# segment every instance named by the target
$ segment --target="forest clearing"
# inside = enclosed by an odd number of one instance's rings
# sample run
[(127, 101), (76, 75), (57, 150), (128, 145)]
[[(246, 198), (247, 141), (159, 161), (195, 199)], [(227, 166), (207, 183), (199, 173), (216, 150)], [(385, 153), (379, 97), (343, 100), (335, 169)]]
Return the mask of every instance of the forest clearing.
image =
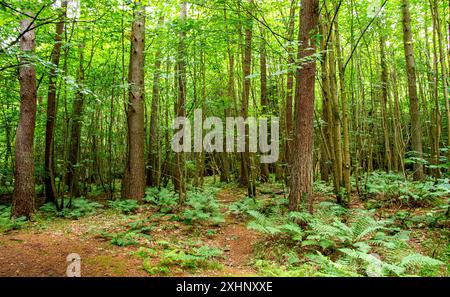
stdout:
[(450, 110), (449, 97), (450, 41), (450, 1), (388, 0), (167, 0), (44, 0), (38, 1), (0, 0), (0, 276), (186, 277), (190, 276), (253, 277), (281, 276), (298, 277), (450, 277)]

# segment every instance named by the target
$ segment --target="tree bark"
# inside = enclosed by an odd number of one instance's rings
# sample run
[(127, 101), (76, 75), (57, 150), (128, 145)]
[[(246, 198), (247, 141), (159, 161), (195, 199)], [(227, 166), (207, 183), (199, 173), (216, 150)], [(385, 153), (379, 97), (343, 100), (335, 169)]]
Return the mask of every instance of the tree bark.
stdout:
[[(335, 52), (332, 46), (329, 53), (329, 69), (330, 101), (329, 103), (331, 107), (330, 111), (330, 115), (333, 119), (330, 121), (330, 125), (332, 140), (332, 145), (330, 146), (334, 151), (333, 174), (334, 190), (337, 197), (338, 204), (342, 202), (341, 183), (342, 185), (342, 155), (341, 132), (341, 120), (339, 110), (339, 98), (337, 89), (336, 66), (336, 61)], [(333, 44), (335, 37), (334, 31), (331, 32), (330, 43)]]
[[(326, 38), (322, 38), (322, 51), (321, 70), (322, 92), (322, 126), (323, 138), (321, 144), (321, 166), (320, 171), (322, 180), (327, 181), (329, 180), (329, 174), (331, 170), (330, 165), (334, 163), (334, 150), (332, 150), (332, 133), (331, 129), (332, 125), (332, 120), (330, 100), (329, 76), (328, 71), (328, 58)], [(328, 34), (328, 30), (327, 21), (325, 17), (324, 17), (321, 22), (322, 37)]]
[(161, 52), (162, 51), (158, 50), (155, 55), (154, 73), (153, 82), (152, 99), (152, 103), (150, 121), (150, 136), (148, 150), (147, 178), (146, 182), (147, 186), (152, 186), (150, 187), (158, 186), (157, 181), (157, 170), (159, 169), (158, 158), (158, 152), (159, 148), (157, 136), (158, 115), (160, 92), (160, 79), (161, 57)]
[[(71, 125), (68, 168), (67, 181), (71, 197), (79, 197), (81, 194), (79, 183), (79, 156), (82, 121), (82, 117), (84, 102), (84, 94), (79, 88), (75, 95), (71, 120), (72, 124)], [(77, 83), (80, 88), (82, 88), (84, 83), (84, 44), (81, 44), (79, 51), (79, 67), (77, 77)]]
[(380, 48), (381, 70), (381, 86), (382, 90), (381, 99), (381, 117), (382, 125), (384, 140), (384, 164), (385, 168), (389, 173), (392, 169), (392, 158), (389, 133), (387, 105), (388, 99), (388, 69), (386, 61), (385, 40), (385, 36), (380, 32)]
[[(241, 106), (241, 111), (240, 115), (246, 120), (248, 116), (248, 105), (250, 93), (251, 83), (249, 76), (251, 72), (251, 67), (252, 59), (251, 61), (252, 47), (252, 21), (251, 16), (248, 16), (246, 21), (245, 30), (245, 45), (244, 49), (242, 65), (243, 73), (243, 86)], [(241, 153), (240, 185), (249, 189), (249, 196), (251, 196), (252, 188), (249, 177), (250, 173), (250, 157), (248, 148), (248, 127), (246, 124), (245, 133), (245, 152)], [(253, 0), (248, 0), (249, 6), (253, 5)]]
[[(297, 69), (296, 76), (295, 109), (295, 139), (294, 152), (292, 156), (291, 179), (291, 186), (289, 198), (289, 206), (290, 210), (300, 210), (303, 203), (308, 203), (308, 210), (312, 213), (313, 203), (312, 189), (313, 177), (313, 130), (314, 102), (315, 96), (314, 92), (316, 71), (316, 62), (313, 56), (312, 60), (307, 62)], [(319, 4), (319, 0), (302, 0), (301, 4), (300, 23), (300, 27), (298, 39), (299, 43), (297, 65), (299, 65), (302, 58), (315, 54), (315, 46), (314, 31), (318, 25)]]
[(145, 171), (144, 148), (144, 89), (144, 62), (145, 34), (145, 7), (141, 4), (137, 4), (133, 11), (134, 17), (132, 25), (130, 58), (128, 82), (129, 84), (129, 96), (127, 108), (128, 142), (128, 152), (127, 163), (122, 184), (122, 199), (133, 199), (141, 201), (145, 194)]
[[(259, 26), (260, 32), (260, 90), (260, 100), (262, 116), (266, 118), (268, 109), (267, 108), (268, 103), (267, 94), (267, 66), (266, 49), (264, 33), (264, 29), (262, 25)], [(260, 166), (261, 171), (261, 175), (260, 177), (262, 182), (268, 182), (269, 178), (269, 167), (267, 163), (262, 163)]]
[(16, 165), (11, 215), (14, 218), (25, 217), (30, 218), (35, 210), (35, 188), (34, 165), (34, 154), (33, 150), (36, 112), (36, 75), (35, 68), (32, 62), (27, 60), (27, 55), (33, 55), (35, 48), (35, 31), (34, 27), (31, 23), (31, 19), (25, 19), (20, 22), (20, 29), (23, 34), (20, 40), (20, 48), (23, 54), (20, 58), (21, 65), (19, 69), (20, 97), (20, 116), (16, 136), (15, 153)]
[[(441, 22), (439, 11), (438, 1), (434, 0), (435, 12), (436, 23), (438, 35), (439, 52), (439, 56), (441, 68), (441, 77), (443, 88), (443, 92), (445, 103), (446, 118), (447, 122), (446, 121), (447, 127), (447, 147), (450, 148), (450, 107), (448, 91), (448, 85), (447, 66), (445, 55), (445, 48), (443, 42), (443, 36), (441, 28), (442, 27)], [(450, 160), (450, 149), (448, 149), (447, 156), (448, 160)], [(448, 38), (449, 42), (448, 47), (450, 54), (450, 35)], [(449, 22), (449, 35), (450, 33), (450, 20)], [(450, 11), (450, 2), (448, 6)]]
[(61, 1), (61, 7), (63, 11), (60, 20), (56, 25), (56, 29), (55, 42), (52, 53), (52, 67), (49, 76), (49, 86), (47, 104), (46, 138), (45, 139), (45, 171), (44, 183), (45, 185), (45, 202), (56, 202), (56, 192), (54, 168), (54, 158), (53, 154), (54, 150), (54, 134), (56, 119), (56, 76), (59, 65), (61, 49), (61, 44), (67, 5), (67, 1)]
[(342, 51), (340, 40), (339, 27), (337, 18), (336, 16), (335, 24), (336, 44), (338, 61), (339, 77), (340, 92), (342, 108), (343, 144), (343, 184), (345, 188), (346, 201), (344, 202), (348, 205), (350, 204), (351, 194), (351, 185), (350, 181), (351, 167), (350, 148), (349, 131), (349, 125), (347, 99), (347, 94), (345, 82), (345, 70), (343, 62)]
[(296, 0), (291, 0), (291, 5), (289, 18), (288, 31), (288, 38), (289, 44), (287, 48), (288, 53), (288, 57), (289, 69), (287, 76), (286, 94), (285, 113), (286, 133), (285, 148), (285, 161), (288, 165), (291, 154), (291, 144), (293, 136), (293, 124), (292, 118), (293, 112), (292, 108), (293, 90), (294, 82), (293, 67), (295, 63), (295, 56), (294, 52), (293, 39), (295, 23), (295, 14)]
[[(175, 108), (177, 117), (186, 117), (186, 106), (185, 108), (186, 100), (186, 47), (185, 43), (186, 33), (184, 28), (180, 30), (179, 37), (177, 71), (176, 75), (178, 88), (178, 102)], [(180, 205), (184, 204), (186, 197), (185, 172), (184, 157), (183, 152), (175, 153), (174, 175), (175, 187), (178, 193)], [(180, 19), (183, 24), (186, 20), (187, 16), (187, 3), (182, 1), (180, 13)]]
[[(420, 119), (420, 113), (419, 102), (417, 93), (416, 76), (412, 36), (411, 25), (411, 19), (409, 5), (409, 0), (403, 0), (402, 5), (402, 14), (403, 36), (405, 57), (408, 82), (408, 88), (410, 105), (409, 108), (410, 112), (411, 138), (412, 150), (414, 151), (415, 157), (422, 158), (423, 149), (422, 148), (422, 135)], [(416, 181), (424, 179), (423, 165), (419, 162), (414, 162), (414, 168), (413, 177)]]

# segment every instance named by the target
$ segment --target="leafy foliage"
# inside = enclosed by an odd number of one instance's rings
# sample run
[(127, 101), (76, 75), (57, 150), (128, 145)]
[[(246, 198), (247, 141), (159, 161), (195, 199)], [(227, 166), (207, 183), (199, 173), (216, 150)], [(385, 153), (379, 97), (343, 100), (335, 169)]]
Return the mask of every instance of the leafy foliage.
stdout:
[(261, 209), (262, 205), (262, 203), (258, 200), (248, 197), (244, 199), (238, 200), (228, 205), (228, 212), (236, 216), (237, 217), (241, 217), (243, 218), (248, 217), (248, 212), (252, 210), (258, 211), (257, 210)]
[(109, 233), (104, 231), (100, 232), (100, 236), (107, 238), (111, 240), (111, 244), (119, 246), (138, 245), (142, 239), (144, 242), (148, 242), (151, 240), (151, 236), (149, 235), (150, 231), (154, 228), (154, 224), (147, 225), (149, 219), (144, 219), (135, 221), (129, 223), (125, 231), (114, 233)]
[[(402, 231), (392, 224), (393, 220), (376, 220), (373, 216), (373, 212), (362, 210), (348, 210), (336, 204), (329, 202), (322, 202), (319, 206), (314, 215), (307, 213), (289, 212), (268, 216), (254, 210), (247, 211), (253, 220), (249, 222), (248, 227), (273, 237), (285, 239), (277, 245), (287, 250), (296, 251), (301, 254), (307, 254), (307, 258), (299, 259), (294, 254), (283, 260), (284, 266), (275, 271), (281, 275), (288, 275), (341, 276), (356, 276), (360, 275), (379, 276), (403, 275), (433, 271), (443, 266), (443, 262), (421, 254), (411, 252), (411, 248), (408, 244), (409, 236), (407, 231)], [(269, 271), (274, 270), (274, 263), (258, 262), (259, 268), (263, 271)], [(264, 249), (263, 258), (267, 253), (267, 245)]]
[[(147, 250), (142, 250), (138, 255), (143, 258), (144, 269), (151, 275), (160, 274), (164, 275), (179, 269), (194, 271), (198, 269), (220, 269), (221, 265), (216, 261), (222, 256), (223, 252), (220, 248), (203, 245), (199, 247), (190, 248), (188, 247), (173, 246), (163, 241), (158, 243), (163, 247), (163, 250), (158, 253), (153, 249), (149, 251)], [(153, 257), (158, 257), (159, 259), (156, 265), (154, 264)]]
[(429, 180), (422, 182), (411, 182), (407, 180), (399, 174), (376, 171), (374, 172), (368, 173), (367, 180), (364, 185), (363, 191), (363, 195), (368, 198), (376, 198), (391, 203), (405, 204), (412, 206), (420, 206), (437, 205), (444, 197), (448, 197), (450, 194), (449, 178), (433, 180)]
[(20, 229), (22, 227), (26, 224), (26, 217), (21, 217), (14, 219), (11, 218), (11, 207), (3, 206), (5, 205), (0, 205), (0, 232), (4, 232), (12, 230)]
[(166, 188), (161, 188), (160, 190), (156, 188), (148, 188), (146, 191), (146, 195), (143, 200), (158, 207), (160, 212), (165, 213), (171, 213), (178, 204), (178, 196), (175, 192), (170, 190)]
[(201, 222), (210, 222), (214, 224), (219, 224), (225, 221), (220, 211), (220, 206), (216, 198), (217, 188), (206, 188), (201, 190), (197, 189), (192, 190), (187, 192), (188, 199), (186, 203), (189, 207), (183, 211), (181, 215), (181, 219), (186, 223), (191, 224)]
[(114, 201), (110, 201), (108, 202), (109, 206), (120, 211), (125, 214), (129, 214), (135, 212), (138, 208), (139, 206), (136, 200), (116, 200)]
[(69, 208), (69, 201), (66, 201), (64, 210), (58, 212), (55, 205), (52, 203), (47, 203), (40, 207), (40, 212), (49, 217), (53, 217), (57, 216), (64, 217), (70, 219), (77, 219), (95, 214), (95, 213), (104, 206), (96, 202), (90, 201), (83, 198), (78, 198), (72, 200), (71, 206)]

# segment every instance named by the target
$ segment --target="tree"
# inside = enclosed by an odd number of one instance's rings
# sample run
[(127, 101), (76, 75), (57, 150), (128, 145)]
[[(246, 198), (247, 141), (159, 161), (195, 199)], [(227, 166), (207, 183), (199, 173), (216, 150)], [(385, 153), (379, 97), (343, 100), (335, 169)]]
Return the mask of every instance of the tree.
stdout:
[(343, 141), (343, 156), (342, 161), (343, 169), (342, 167), (343, 184), (345, 188), (345, 193), (346, 199), (345, 204), (350, 204), (351, 190), (350, 178), (351, 170), (350, 145), (349, 134), (349, 121), (346, 84), (345, 79), (345, 69), (342, 52), (343, 52), (343, 48), (341, 46), (338, 19), (336, 15), (335, 25), (336, 47), (338, 63), (340, 92), (342, 115)]
[[(179, 35), (178, 56), (176, 76), (178, 88), (178, 101), (176, 105), (176, 117), (186, 117), (186, 48), (185, 43), (186, 33), (185, 28), (181, 28)], [(175, 155), (175, 162), (173, 170), (174, 172), (174, 183), (179, 196), (179, 203), (184, 204), (186, 198), (185, 177), (184, 157), (182, 152), (177, 152)], [(180, 17), (182, 24), (184, 27), (187, 16), (187, 3), (183, 1), (181, 4)], [(187, 141), (184, 138), (183, 141)]]
[(381, 97), (381, 110), (382, 124), (384, 140), (384, 161), (386, 170), (389, 172), (392, 170), (392, 164), (390, 139), (389, 134), (387, 106), (388, 98), (388, 69), (386, 61), (385, 38), (383, 31), (380, 36), (380, 45), (381, 83), (382, 92)]
[[(291, 144), (293, 136), (292, 117), (293, 113), (292, 108), (293, 88), (294, 80), (293, 70), (289, 69), (287, 76), (286, 96), (285, 111), (286, 140), (285, 141), (285, 161), (288, 165), (291, 151)], [(289, 68), (293, 68), (295, 61), (295, 57), (293, 41), (294, 37), (295, 17), (295, 13), (297, 1), (295, 0), (291, 0), (288, 27), (287, 33), (289, 44), (287, 48), (288, 54), (288, 58)]]
[[(266, 43), (264, 33), (265, 32), (264, 28), (261, 24), (259, 27), (260, 31), (260, 78), (260, 98), (261, 110), (265, 118), (268, 111), (268, 98), (267, 91), (267, 68), (266, 47)], [(269, 167), (267, 163), (263, 163), (260, 167), (261, 171), (261, 182), (268, 182), (269, 176)]]
[[(409, 0), (403, 0), (402, 5), (402, 11), (403, 19), (402, 17), (403, 37), (404, 49), (408, 82), (410, 121), (412, 151), (413, 150), (416, 158), (422, 158), (423, 149), (422, 148), (422, 134), (420, 120), (420, 116), (419, 101), (417, 93), (416, 74), (415, 65), (413, 44), (411, 26), (411, 18), (409, 4)], [(422, 161), (414, 161), (414, 172), (413, 174), (414, 180), (422, 180), (424, 176)]]
[(52, 67), (49, 76), (49, 86), (47, 100), (47, 115), (46, 128), (45, 151), (45, 186), (46, 202), (56, 202), (56, 192), (54, 168), (54, 135), (56, 119), (56, 94), (57, 90), (56, 81), (57, 68), (59, 67), (60, 55), (61, 54), (62, 36), (63, 32), (67, 5), (67, 0), (62, 0), (61, 5), (62, 11), (60, 19), (56, 26), (55, 42), (52, 53)]
[(144, 63), (145, 35), (145, 6), (139, 3), (133, 7), (133, 18), (131, 36), (131, 42), (129, 71), (128, 75), (129, 93), (127, 108), (128, 146), (127, 162), (122, 183), (122, 198), (129, 199), (142, 200), (145, 194), (145, 172), (144, 149), (144, 96), (145, 92), (144, 87)]
[(79, 67), (77, 73), (77, 83), (79, 87), (74, 98), (71, 118), (70, 137), (69, 148), (68, 165), (67, 182), (71, 196), (72, 197), (79, 197), (81, 194), (79, 183), (79, 157), (80, 145), (84, 99), (84, 94), (82, 89), (84, 85), (85, 80), (84, 57), (84, 52), (85, 44), (81, 43), (79, 47)]
[[(251, 83), (251, 78), (249, 77), (251, 72), (252, 56), (252, 19), (249, 11), (245, 23), (245, 42), (242, 65), (243, 81), (243, 85), (241, 105), (241, 110), (240, 115), (246, 120), (248, 116), (248, 109), (250, 93)], [(246, 124), (245, 131), (245, 151), (241, 153), (240, 180), (240, 185), (248, 188), (249, 197), (254, 195), (253, 187), (250, 176), (251, 172), (251, 162), (249, 150), (248, 135), (249, 130)], [(253, 0), (248, 0), (249, 7), (247, 8), (250, 10), (253, 4)]]
[(313, 128), (315, 89), (316, 65), (315, 57), (311, 57), (307, 62), (301, 64), (302, 60), (315, 54), (315, 30), (317, 29), (319, 13), (319, 0), (302, 0), (301, 4), (300, 21), (300, 28), (298, 38), (299, 43), (297, 59), (297, 66), (302, 66), (297, 68), (296, 76), (295, 95), (295, 135), (294, 150), (291, 160), (291, 186), (289, 198), (289, 206), (290, 210), (299, 210), (303, 203), (308, 203), (308, 209), (312, 213), (313, 201), (312, 193), (313, 171)]
[[(25, 18), (20, 23), (21, 36), (20, 41), (20, 48), (22, 52), (20, 59), (19, 75), (20, 91), (20, 116), (16, 136), (15, 151), (16, 165), (12, 207), (11, 214), (13, 218), (25, 217), (30, 218), (35, 210), (35, 187), (34, 164), (34, 154), (33, 150), (36, 112), (37, 107), (36, 104), (36, 73), (33, 61), (30, 60), (35, 50), (35, 29), (31, 18)], [(27, 15), (32, 15), (29, 11)]]
[(146, 181), (147, 186), (159, 186), (158, 169), (159, 171), (158, 145), (157, 132), (158, 118), (158, 114), (160, 95), (160, 79), (161, 57), (161, 52), (162, 51), (158, 50), (155, 55), (154, 74), (153, 80), (152, 101), (151, 107), (150, 126), (150, 136), (148, 150), (147, 172)]

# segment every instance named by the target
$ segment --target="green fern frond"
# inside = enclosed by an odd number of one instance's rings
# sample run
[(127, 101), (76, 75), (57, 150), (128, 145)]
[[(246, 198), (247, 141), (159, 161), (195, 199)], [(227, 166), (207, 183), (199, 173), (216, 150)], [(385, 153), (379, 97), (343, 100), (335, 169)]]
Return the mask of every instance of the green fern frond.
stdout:
[(432, 266), (430, 267), (444, 265), (444, 263), (438, 260), (418, 253), (414, 253), (404, 257), (399, 265), (406, 268), (417, 268), (427, 266)]

